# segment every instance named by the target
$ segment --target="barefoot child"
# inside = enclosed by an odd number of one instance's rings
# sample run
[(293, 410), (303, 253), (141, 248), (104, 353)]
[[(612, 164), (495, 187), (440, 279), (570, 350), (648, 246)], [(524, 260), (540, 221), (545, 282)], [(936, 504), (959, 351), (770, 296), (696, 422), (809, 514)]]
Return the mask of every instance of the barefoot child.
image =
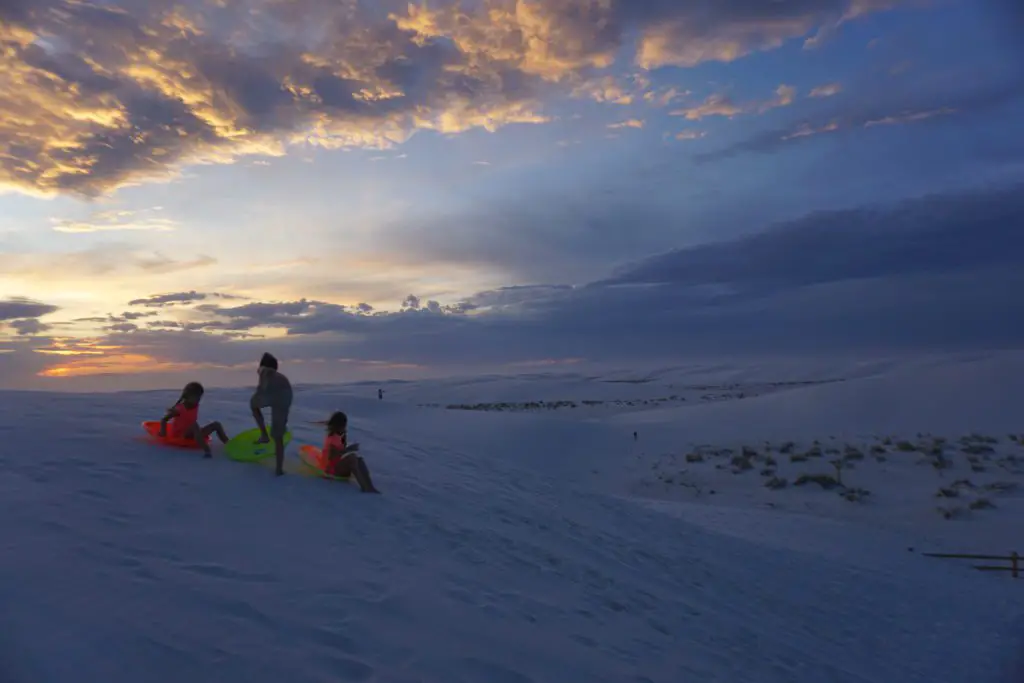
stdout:
[[(275, 473), (278, 477), (283, 475), (284, 441), (293, 394), (291, 385), (287, 377), (279, 372), (277, 359), (269, 353), (263, 353), (258, 370), (259, 379), (258, 386), (251, 399), (250, 404), (253, 416), (261, 435), (256, 443), (268, 443), (272, 437), (275, 445), (276, 466)], [(261, 410), (265, 407), (271, 408), (271, 426), (269, 436)]]
[(343, 477), (355, 476), (363, 492), (380, 493), (373, 485), (370, 474), (364, 459), (356, 453), (358, 449), (358, 442), (349, 446), (347, 442), (347, 417), (345, 413), (339, 411), (334, 413), (327, 422), (327, 432), (322, 453), (322, 460), (325, 472), (334, 476)]
[(165, 438), (168, 434), (168, 423), (170, 423), (170, 434), (177, 438), (193, 438), (204, 449), (204, 457), (208, 458), (213, 457), (206, 439), (211, 434), (215, 432), (222, 443), (226, 443), (228, 438), (221, 424), (216, 421), (200, 427), (198, 421), (199, 404), (204, 392), (203, 386), (197, 382), (191, 382), (186, 385), (174, 406), (170, 408), (162, 419), (159, 435)]

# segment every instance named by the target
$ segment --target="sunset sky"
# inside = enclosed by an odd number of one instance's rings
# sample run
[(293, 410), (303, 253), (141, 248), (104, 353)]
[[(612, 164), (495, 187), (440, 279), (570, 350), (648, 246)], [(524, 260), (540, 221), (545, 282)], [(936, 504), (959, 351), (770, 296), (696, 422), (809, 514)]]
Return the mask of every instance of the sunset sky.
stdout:
[(197, 378), (216, 383), (252, 382), (259, 355), (270, 349), (294, 381), (332, 381), (465, 371), (571, 367), (583, 363), (677, 362), (721, 355), (848, 353), (1020, 346), (1024, 341), (1024, 14), (1014, 3), (977, 0), (436, 0), (414, 3), (370, 0), (0, 0), (0, 388), (163, 387)]

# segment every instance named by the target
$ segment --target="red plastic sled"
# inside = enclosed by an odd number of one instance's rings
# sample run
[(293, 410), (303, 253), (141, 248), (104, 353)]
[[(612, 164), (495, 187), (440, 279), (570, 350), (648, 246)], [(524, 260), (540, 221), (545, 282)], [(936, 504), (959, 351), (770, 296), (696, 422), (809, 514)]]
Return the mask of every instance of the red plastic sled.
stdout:
[[(165, 437), (159, 437), (160, 425), (160, 421), (143, 421), (142, 425), (145, 431), (158, 442), (168, 446), (189, 449), (200, 449), (201, 447), (194, 439), (190, 438), (173, 436), (169, 434)], [(210, 436), (206, 436), (206, 442), (210, 443)]]

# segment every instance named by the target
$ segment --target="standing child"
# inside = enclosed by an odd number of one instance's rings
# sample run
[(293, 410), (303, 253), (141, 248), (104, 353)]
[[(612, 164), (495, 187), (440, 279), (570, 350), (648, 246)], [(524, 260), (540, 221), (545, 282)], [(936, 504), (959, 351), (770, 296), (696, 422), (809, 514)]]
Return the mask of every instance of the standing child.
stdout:
[(343, 412), (339, 411), (334, 413), (327, 422), (327, 433), (322, 452), (323, 463), (325, 472), (334, 476), (343, 477), (355, 476), (363, 492), (380, 493), (373, 485), (368, 468), (363, 458), (356, 453), (358, 449), (358, 442), (349, 446), (347, 442), (347, 415)]
[(165, 438), (168, 434), (168, 423), (170, 423), (170, 434), (176, 438), (193, 438), (204, 450), (204, 457), (208, 458), (213, 457), (206, 439), (215, 432), (222, 443), (226, 443), (228, 438), (221, 424), (216, 421), (200, 427), (198, 421), (199, 404), (204, 393), (204, 387), (199, 382), (190, 382), (184, 388), (178, 400), (160, 421), (161, 425), (159, 435)]
[[(264, 444), (273, 439), (275, 446), (276, 468), (274, 473), (278, 476), (283, 475), (284, 437), (287, 432), (289, 415), (293, 397), (293, 392), (290, 382), (286, 376), (278, 371), (278, 361), (271, 353), (263, 353), (258, 370), (259, 379), (257, 388), (251, 398), (250, 405), (254, 419), (261, 435), (256, 443)], [(263, 407), (269, 407), (271, 411), (271, 424), (269, 436), (262, 412)]]

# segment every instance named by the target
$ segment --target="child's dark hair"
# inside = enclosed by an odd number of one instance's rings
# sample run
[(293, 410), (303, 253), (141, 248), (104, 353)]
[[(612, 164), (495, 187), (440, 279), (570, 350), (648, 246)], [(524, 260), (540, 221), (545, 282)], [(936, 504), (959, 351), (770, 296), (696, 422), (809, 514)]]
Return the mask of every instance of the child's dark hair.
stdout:
[(177, 402), (179, 404), (183, 402), (186, 397), (191, 395), (196, 397), (197, 400), (203, 396), (205, 390), (201, 383), (193, 381), (186, 384)]
[(327, 422), (327, 431), (332, 434), (336, 434), (345, 432), (347, 428), (348, 419), (346, 414), (341, 411), (337, 411), (331, 415), (331, 416)]

